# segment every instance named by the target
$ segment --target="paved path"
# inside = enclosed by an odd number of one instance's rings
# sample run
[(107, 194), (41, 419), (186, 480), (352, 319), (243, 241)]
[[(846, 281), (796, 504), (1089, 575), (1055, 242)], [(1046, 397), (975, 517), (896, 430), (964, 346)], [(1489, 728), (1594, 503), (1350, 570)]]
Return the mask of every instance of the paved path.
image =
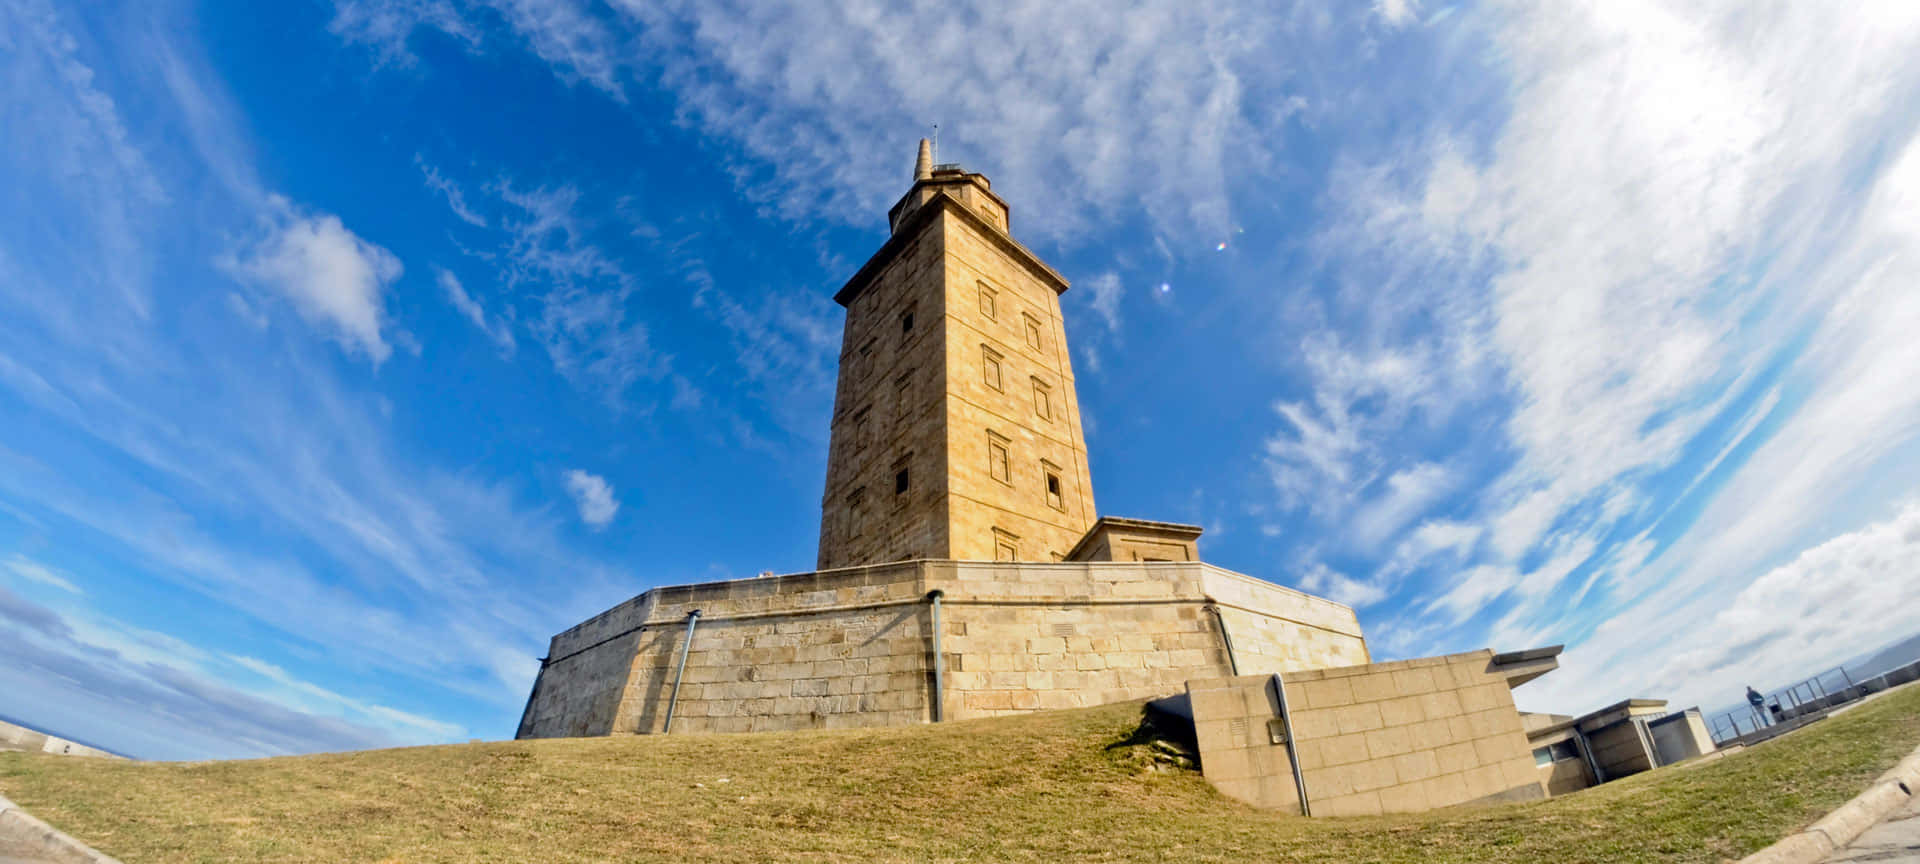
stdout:
[(1875, 862), (1879, 864), (1920, 864), (1920, 796), (1915, 796), (1903, 807), (1895, 811), (1880, 823), (1870, 828), (1845, 849), (1838, 851), (1825, 860), (1831, 864), (1842, 862)]

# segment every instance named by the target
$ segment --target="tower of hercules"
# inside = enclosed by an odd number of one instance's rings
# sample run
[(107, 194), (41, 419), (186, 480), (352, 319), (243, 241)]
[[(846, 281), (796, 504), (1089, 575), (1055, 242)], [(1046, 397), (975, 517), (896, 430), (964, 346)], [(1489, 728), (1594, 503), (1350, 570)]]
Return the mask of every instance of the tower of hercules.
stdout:
[(516, 737), (755, 731), (911, 724), (1101, 704), (1179, 692), (1189, 680), (1348, 666), (1369, 661), (1365, 638), (1351, 607), (1201, 561), (1198, 526), (1102, 515), (1096, 510), (1060, 299), (1069, 284), (1010, 235), (1009, 209), (983, 175), (934, 163), (923, 140), (911, 186), (888, 213), (888, 239), (834, 296), (846, 310), (815, 571), (650, 588), (552, 637)]
[(1092, 486), (1059, 297), (1069, 283), (1010, 235), (1009, 209), (983, 175), (947, 166), (933, 167), (924, 140), (912, 187), (889, 212), (890, 238), (834, 297), (847, 310), (832, 423), (817, 565), (821, 569), (908, 559), (1062, 561), (1095, 522)]

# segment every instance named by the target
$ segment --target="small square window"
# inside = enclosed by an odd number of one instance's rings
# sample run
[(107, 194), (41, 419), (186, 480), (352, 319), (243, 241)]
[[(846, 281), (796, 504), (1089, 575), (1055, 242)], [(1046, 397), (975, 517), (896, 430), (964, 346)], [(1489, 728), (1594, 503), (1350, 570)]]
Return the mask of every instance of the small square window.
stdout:
[(995, 561), (1012, 562), (1019, 560), (1017, 547), (1018, 537), (998, 528), (991, 529), (994, 535), (995, 553)]
[(1035, 412), (1041, 419), (1051, 420), (1051, 407), (1050, 388), (1037, 378), (1032, 381), (1034, 406)]
[(983, 345), (983, 378), (986, 385), (995, 390), (1003, 390), (1002, 359), (1000, 355)]
[(1045, 476), (1047, 504), (1056, 509), (1064, 510), (1064, 503), (1061, 480), (1057, 473), (1048, 470)]
[(1034, 350), (1040, 350), (1042, 346), (1040, 325), (1037, 319), (1030, 315), (1024, 315), (1025, 332), (1028, 344)]
[(864, 486), (855, 490), (846, 498), (846, 536), (850, 539), (861, 537), (864, 520)]
[(979, 294), (979, 306), (981, 314), (988, 319), (995, 319), (997, 312), (997, 292), (984, 282), (979, 282), (978, 286)]
[(988, 454), (990, 474), (995, 479), (1011, 485), (1009, 441), (989, 432)]
[(909, 469), (905, 468), (900, 468), (895, 475), (894, 481), (895, 495), (905, 494), (909, 489), (910, 484)]

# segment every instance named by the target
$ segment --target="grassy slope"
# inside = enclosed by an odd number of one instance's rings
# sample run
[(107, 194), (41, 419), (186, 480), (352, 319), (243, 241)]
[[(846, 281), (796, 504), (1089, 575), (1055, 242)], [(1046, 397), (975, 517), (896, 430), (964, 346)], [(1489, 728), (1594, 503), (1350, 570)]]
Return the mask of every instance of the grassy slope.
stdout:
[(1014, 718), (875, 731), (510, 742), (217, 763), (140, 764), (0, 753), (0, 791), (55, 825), (126, 861), (323, 860), (362, 861), (1016, 861), (1117, 860), (1414, 862), (1481, 861), (1713, 861), (1740, 857), (1813, 820), (1853, 795), (1920, 741), (1920, 687), (1911, 687), (1749, 752), (1693, 768), (1655, 772), (1546, 802), (1382, 818), (1308, 820), (1251, 810), (1216, 794), (1192, 771), (1154, 771), (1143, 747), (1113, 745), (1129, 737), (1138, 721), (1138, 703)]

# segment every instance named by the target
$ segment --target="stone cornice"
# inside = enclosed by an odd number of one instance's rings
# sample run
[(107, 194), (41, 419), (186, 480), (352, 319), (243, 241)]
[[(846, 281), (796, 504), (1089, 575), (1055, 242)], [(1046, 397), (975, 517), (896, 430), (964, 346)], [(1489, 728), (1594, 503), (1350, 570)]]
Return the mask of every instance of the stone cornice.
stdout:
[(1067, 290), (1070, 283), (1036, 255), (1004, 232), (943, 191), (939, 191), (907, 217), (888, 240), (845, 284), (834, 296), (835, 302), (847, 307), (940, 212), (952, 213), (978, 230), (1012, 258), (1060, 294)]

